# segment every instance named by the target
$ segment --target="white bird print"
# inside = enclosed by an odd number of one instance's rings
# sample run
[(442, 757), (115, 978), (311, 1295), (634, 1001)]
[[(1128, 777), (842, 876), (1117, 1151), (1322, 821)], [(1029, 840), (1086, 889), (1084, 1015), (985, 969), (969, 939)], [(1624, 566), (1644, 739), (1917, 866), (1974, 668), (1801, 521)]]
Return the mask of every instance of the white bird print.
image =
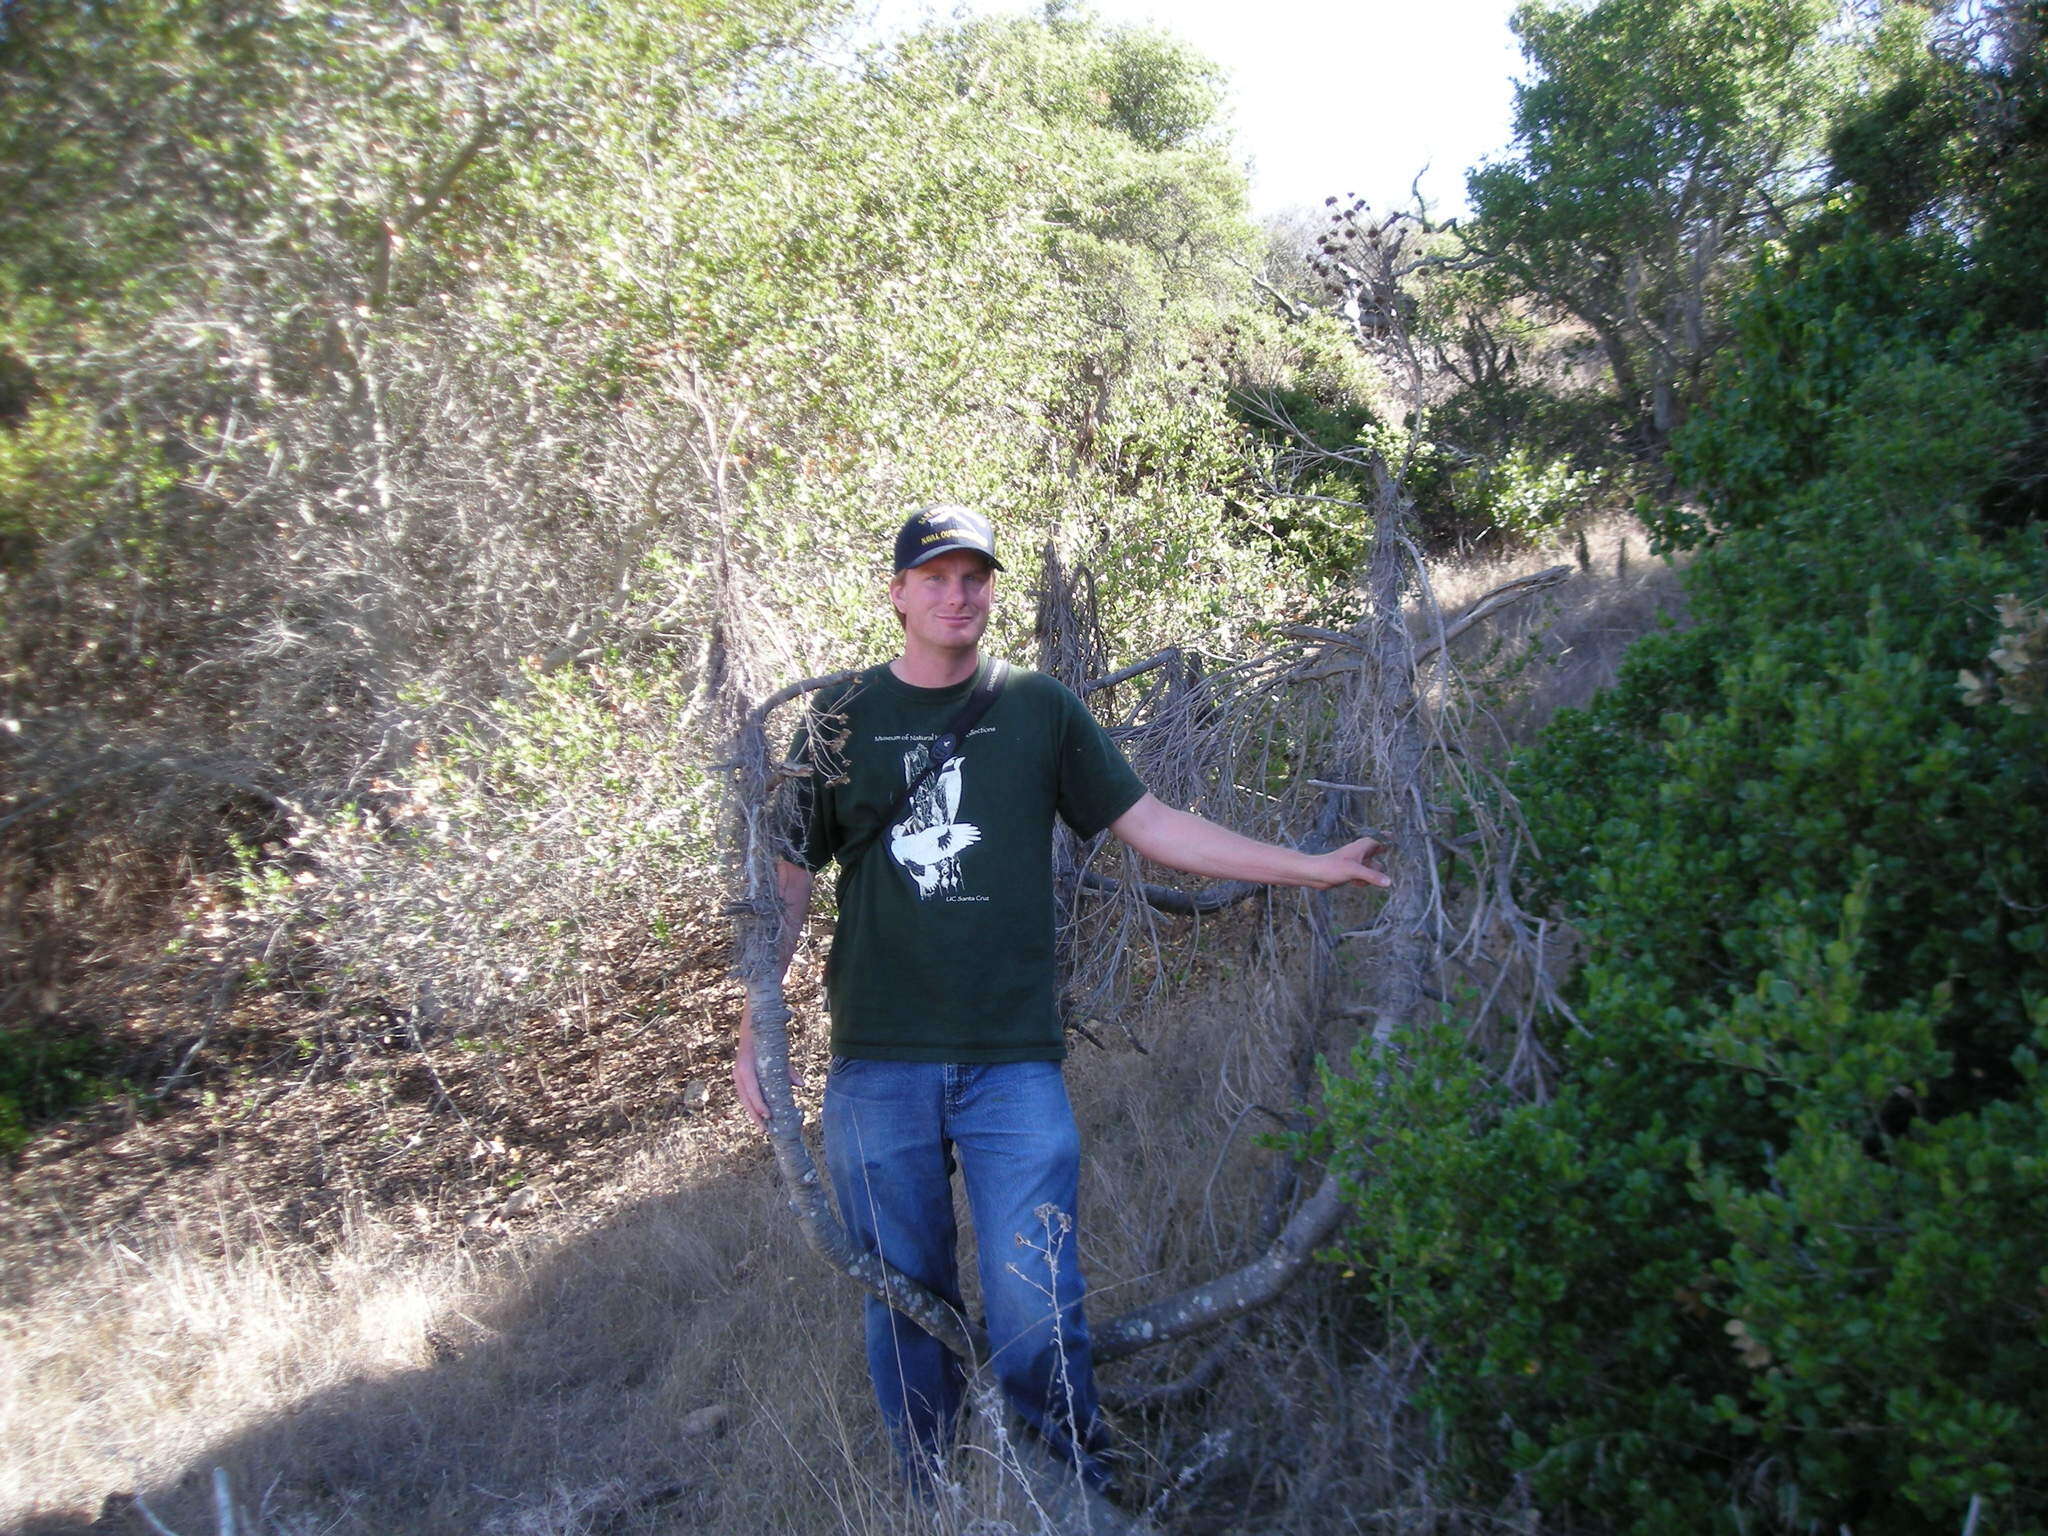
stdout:
[(961, 797), (961, 757), (951, 757), (928, 786), (920, 790), (912, 813), (890, 830), (890, 855), (912, 876), (922, 898), (928, 898), (942, 887), (958, 884), (957, 855), (980, 840), (979, 827), (955, 821)]
[(954, 856), (980, 839), (979, 829), (971, 824), (947, 824), (911, 833), (892, 832), (891, 844), (892, 852), (899, 862), (909, 867), (933, 864)]

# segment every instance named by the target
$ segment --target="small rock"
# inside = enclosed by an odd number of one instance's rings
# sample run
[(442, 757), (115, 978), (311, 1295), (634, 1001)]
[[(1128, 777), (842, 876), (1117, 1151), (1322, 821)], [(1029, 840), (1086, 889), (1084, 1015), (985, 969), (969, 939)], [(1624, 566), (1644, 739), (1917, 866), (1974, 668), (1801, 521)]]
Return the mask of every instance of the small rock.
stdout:
[(524, 1186), (514, 1191), (504, 1203), (503, 1212), (507, 1217), (523, 1215), (534, 1209), (538, 1202), (538, 1193), (532, 1186)]
[(712, 1092), (712, 1085), (707, 1079), (697, 1078), (687, 1082), (683, 1089), (682, 1096), (684, 1107), (692, 1111), (701, 1110), (708, 1105)]
[(686, 1438), (716, 1438), (721, 1436), (730, 1428), (731, 1414), (729, 1404), (717, 1403), (693, 1411), (684, 1417), (680, 1426), (680, 1433)]

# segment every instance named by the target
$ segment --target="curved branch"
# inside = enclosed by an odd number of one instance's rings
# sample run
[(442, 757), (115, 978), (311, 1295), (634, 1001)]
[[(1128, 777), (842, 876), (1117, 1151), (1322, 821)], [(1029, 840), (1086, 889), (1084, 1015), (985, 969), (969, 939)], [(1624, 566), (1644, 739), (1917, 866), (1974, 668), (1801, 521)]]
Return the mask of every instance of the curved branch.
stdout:
[(1090, 679), (1081, 683), (1075, 691), (1084, 698), (1089, 694), (1114, 685), (1160, 666), (1178, 662), (1183, 654), (1179, 646), (1171, 646), (1153, 655), (1100, 678)]
[(774, 767), (770, 764), (765, 722), (772, 709), (802, 694), (858, 676), (852, 670), (791, 684), (745, 712), (731, 761), (740, 853), (740, 896), (726, 910), (737, 920), (736, 972), (746, 988), (752, 1020), (757, 1074), (769, 1110), (768, 1135), (793, 1214), (809, 1245), (834, 1267), (913, 1321), (970, 1364), (986, 1357), (986, 1339), (955, 1307), (856, 1244), (833, 1209), (815, 1160), (802, 1136), (802, 1116), (794, 1101), (789, 1068), (788, 1025), (791, 1016), (782, 984), (781, 944), (784, 915), (776, 871), (782, 850), (769, 822)]
[(1443, 648), (1476, 624), (1525, 597), (1559, 584), (1571, 577), (1573, 569), (1566, 564), (1513, 579), (1487, 592), (1458, 618), (1435, 635), (1417, 644), (1414, 650), (1414, 660), (1419, 662)]
[(1102, 1392), (1105, 1405), (1121, 1415), (1177, 1404), (1208, 1389), (1221, 1373), (1237, 1340), (1238, 1330), (1230, 1330), (1210, 1345), (1196, 1364), (1179, 1378), (1141, 1388), (1119, 1390), (1105, 1387)]
[(1096, 1360), (1112, 1361), (1236, 1318), (1270, 1303), (1282, 1293), (1335, 1230), (1345, 1211), (1340, 1182), (1335, 1173), (1327, 1174), (1312, 1196), (1302, 1205), (1263, 1256), (1236, 1271), (1119, 1316), (1094, 1329)]
[(1111, 895), (1131, 892), (1157, 911), (1173, 915), (1188, 916), (1207, 915), (1224, 909), (1265, 889), (1257, 883), (1244, 881), (1217, 882), (1193, 893), (1146, 882), (1123, 882), (1085, 869), (1078, 878), (1082, 888)]
[[(985, 1336), (961, 1312), (922, 1285), (886, 1264), (878, 1254), (859, 1248), (833, 1211), (813, 1156), (802, 1136), (802, 1117), (793, 1100), (788, 1064), (788, 1010), (780, 980), (756, 976), (746, 979), (752, 1012), (757, 1074), (770, 1111), (769, 1137), (792, 1211), (807, 1241), (827, 1262), (918, 1325), (971, 1366), (988, 1355)], [(775, 927), (780, 919), (766, 918), (764, 926)]]
[(743, 732), (764, 730), (767, 716), (777, 707), (803, 694), (850, 681), (859, 676), (862, 669), (848, 669), (792, 683), (770, 695), (759, 704), (748, 710), (744, 718)]

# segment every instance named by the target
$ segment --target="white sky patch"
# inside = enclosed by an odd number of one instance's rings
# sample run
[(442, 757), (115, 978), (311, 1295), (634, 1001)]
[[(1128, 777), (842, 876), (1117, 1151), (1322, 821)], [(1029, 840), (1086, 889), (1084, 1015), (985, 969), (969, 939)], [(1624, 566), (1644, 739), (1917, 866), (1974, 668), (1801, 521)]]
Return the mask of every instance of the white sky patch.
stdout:
[[(1438, 217), (1465, 211), (1465, 173), (1483, 159), (1505, 156), (1511, 137), (1514, 79), (1523, 71), (1520, 50), (1507, 25), (1515, 0), (1116, 0), (1094, 0), (1093, 9), (1108, 24), (1150, 23), (1179, 36), (1229, 71), (1228, 109), (1239, 156), (1250, 164), (1252, 212), (1261, 217), (1335, 196), (1362, 195), (1381, 208), (1407, 204), (1415, 176)], [(1001, 0), (870, 0), (878, 31), (892, 32), (930, 19), (1034, 10)]]

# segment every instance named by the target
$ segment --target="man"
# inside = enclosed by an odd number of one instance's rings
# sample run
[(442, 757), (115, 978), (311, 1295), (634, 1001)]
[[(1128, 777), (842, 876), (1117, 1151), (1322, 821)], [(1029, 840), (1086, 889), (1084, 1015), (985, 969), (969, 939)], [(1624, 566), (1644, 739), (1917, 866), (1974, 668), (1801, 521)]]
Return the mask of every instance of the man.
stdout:
[[(816, 706), (798, 749), (813, 765), (801, 844), (780, 868), (786, 964), (809, 904), (814, 872), (837, 857), (839, 919), (827, 968), (833, 1056), (823, 1110), (826, 1158), (842, 1220), (858, 1242), (957, 1307), (952, 1173), (962, 1172), (974, 1220), (992, 1364), (1015, 1410), (1092, 1484), (1106, 1481), (1074, 1229), (1080, 1148), (1060, 1069), (1065, 1047), (1056, 1009), (1050, 843), (1055, 814), (1085, 839), (1107, 828), (1149, 859), (1200, 876), (1299, 886), (1388, 885), (1372, 838), (1317, 856), (1247, 838), (1152, 798), (1080, 700), (1052, 678), (1019, 669), (1006, 673), (977, 725), (936, 764), (926, 748), (951, 728), (988, 669), (979, 652), (1000, 567), (989, 520), (965, 507), (938, 505), (916, 511), (897, 534), (890, 598), (904, 630), (901, 654)], [(866, 1353), (878, 1401), (908, 1478), (921, 1483), (949, 1445), (963, 1395), (962, 1363), (917, 1326), (872, 1297), (866, 1303)], [(739, 1098), (758, 1123), (768, 1116), (756, 1073), (750, 1016), (743, 1015), (734, 1077)]]

